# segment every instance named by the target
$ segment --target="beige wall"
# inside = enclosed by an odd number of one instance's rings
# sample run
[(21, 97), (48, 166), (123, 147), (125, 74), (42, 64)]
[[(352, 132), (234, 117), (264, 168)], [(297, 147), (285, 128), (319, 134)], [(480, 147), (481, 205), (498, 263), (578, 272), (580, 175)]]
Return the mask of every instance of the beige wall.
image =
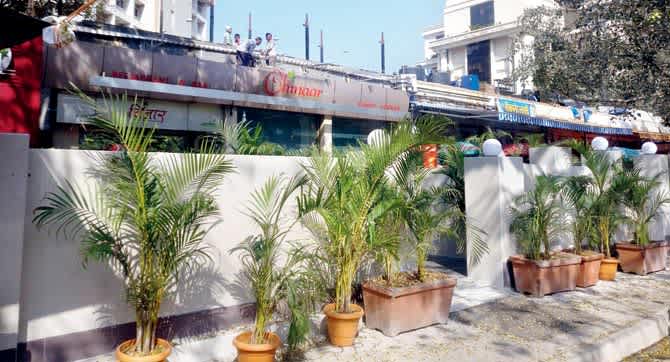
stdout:
[[(32, 218), (32, 210), (38, 205), (45, 192), (54, 191), (57, 182), (67, 179), (85, 188), (91, 181), (83, 172), (91, 163), (90, 155), (98, 152), (71, 150), (36, 150), (29, 151), (30, 177), (28, 184), (22, 276), (24, 276), (21, 294), (22, 306), (20, 314), (20, 341), (28, 341), (97, 328), (131, 321), (132, 317), (125, 303), (120, 279), (105, 266), (91, 262), (87, 270), (82, 269), (78, 242), (57, 236), (55, 232), (39, 231), (28, 221)], [(164, 304), (163, 315), (178, 314), (216, 307), (237, 305), (252, 301), (246, 290), (238, 286), (240, 265), (237, 256), (230, 256), (228, 250), (253, 232), (253, 227), (243, 212), (249, 198), (249, 194), (269, 176), (281, 173), (292, 175), (299, 171), (303, 158), (263, 156), (231, 156), (238, 172), (227, 177), (216, 197), (221, 209), (222, 222), (211, 231), (206, 240), (212, 247), (211, 252), (215, 262), (213, 268), (207, 272), (194, 288), (188, 288), (188, 293), (182, 293), (177, 300)], [(307, 236), (296, 232), (293, 237)], [(166, 154), (156, 154), (162, 158)]]

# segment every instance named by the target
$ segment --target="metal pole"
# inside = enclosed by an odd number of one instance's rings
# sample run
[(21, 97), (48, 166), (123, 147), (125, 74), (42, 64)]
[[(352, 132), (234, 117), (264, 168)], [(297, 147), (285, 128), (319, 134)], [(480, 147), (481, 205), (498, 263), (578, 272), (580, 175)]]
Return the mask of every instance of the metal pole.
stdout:
[(323, 34), (323, 30), (320, 30), (320, 63), (324, 63), (324, 49)]
[(252, 16), (251, 12), (249, 12), (248, 23), (248, 39), (252, 39)]
[(159, 28), (161, 36), (163, 35), (164, 31), (164, 0), (160, 0), (160, 22)]
[(381, 72), (384, 73), (385, 73), (385, 49), (384, 34), (382, 31), (381, 36), (381, 42), (380, 40), (381, 46)]
[(303, 25), (305, 28), (305, 56), (306, 60), (310, 60), (309, 53), (309, 21), (308, 14), (306, 14), (305, 17), (305, 22)]
[(209, 32), (209, 41), (212, 42), (214, 41), (214, 3), (211, 3), (210, 8), (210, 22), (209, 27), (210, 25)]

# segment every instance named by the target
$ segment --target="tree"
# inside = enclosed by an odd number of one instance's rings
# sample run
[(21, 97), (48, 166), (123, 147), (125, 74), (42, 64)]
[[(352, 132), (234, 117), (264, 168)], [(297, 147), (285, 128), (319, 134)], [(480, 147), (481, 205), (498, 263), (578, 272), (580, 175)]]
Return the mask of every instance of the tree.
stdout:
[(15, 11), (40, 18), (51, 15), (56, 15), (65, 16), (73, 12), (83, 4), (85, 0), (5, 0), (0, 0), (0, 8), (8, 8)]
[[(566, 1), (559, 9), (544, 7), (527, 10), (520, 20), (522, 30), (514, 45), (514, 52), (520, 55), (520, 63), (515, 69), (514, 78), (523, 81), (531, 79), (543, 98), (555, 93), (592, 104), (641, 108), (654, 112), (670, 121), (670, 89), (666, 86), (670, 80), (670, 2), (658, 0), (594, 0), (590, 1)], [(524, 42), (528, 35), (534, 37), (534, 42)]]

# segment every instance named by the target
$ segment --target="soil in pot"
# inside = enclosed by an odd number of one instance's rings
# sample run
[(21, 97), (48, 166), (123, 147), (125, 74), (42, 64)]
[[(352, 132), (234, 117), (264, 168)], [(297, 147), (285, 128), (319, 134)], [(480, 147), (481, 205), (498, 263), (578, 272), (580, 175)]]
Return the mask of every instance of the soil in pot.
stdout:
[(250, 344), (249, 341), (251, 340), (252, 332), (248, 331), (240, 334), (233, 339), (233, 344), (236, 348), (238, 352), (237, 362), (274, 362), (276, 349), (281, 345), (281, 340), (279, 336), (271, 332), (267, 332), (266, 344)]
[(354, 303), (350, 305), (352, 312), (350, 313), (340, 313), (335, 310), (335, 304), (332, 303), (325, 306), (323, 310), (324, 314), (327, 316), (327, 326), (330, 343), (336, 346), (344, 347), (353, 345), (353, 343), (358, 332), (358, 325), (361, 318), (364, 314), (364, 309)]
[(122, 343), (116, 348), (115, 355), (118, 362), (162, 362), (167, 361), (167, 359), (171, 353), (172, 347), (168, 341), (158, 338), (156, 342), (156, 347), (151, 355), (139, 355), (129, 351), (133, 346), (136, 340), (128, 340)]
[(522, 255), (517, 255), (510, 257), (513, 267), (514, 280), (517, 291), (539, 297), (558, 292), (575, 290), (581, 261), (581, 258), (573, 254), (562, 253), (552, 254), (551, 259), (543, 260), (531, 260)]
[(660, 242), (653, 242), (646, 246), (642, 247), (638, 245), (630, 243), (617, 243), (616, 247), (621, 267), (624, 272), (629, 272), (641, 275), (645, 275), (649, 273), (665, 270), (667, 266), (668, 243), (664, 241)]
[(583, 288), (589, 287), (598, 283), (601, 262), (604, 257), (602, 253), (591, 251), (583, 251), (577, 255), (581, 257), (581, 262), (577, 279), (577, 286)]
[(366, 309), (366, 327), (373, 329), (377, 329), (388, 336), (394, 336), (400, 333), (440, 323), (447, 323), (454, 290), (457, 280), (443, 273), (427, 272), (423, 282), (419, 281), (414, 273), (400, 273), (396, 275), (391, 283), (381, 278), (374, 279), (364, 284), (363, 289), (364, 301)]
[(614, 281), (616, 277), (617, 268), (619, 263), (617, 259), (611, 258), (603, 258), (601, 262), (599, 274), (599, 279), (607, 281)]

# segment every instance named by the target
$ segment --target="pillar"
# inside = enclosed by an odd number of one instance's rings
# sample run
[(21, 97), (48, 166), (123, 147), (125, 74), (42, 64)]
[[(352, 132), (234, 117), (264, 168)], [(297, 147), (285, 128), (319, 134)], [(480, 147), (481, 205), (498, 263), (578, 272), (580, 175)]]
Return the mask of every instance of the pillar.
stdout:
[[(670, 180), (668, 177), (668, 156), (661, 154), (651, 154), (647, 155), (640, 155), (634, 159), (634, 164), (639, 170), (641, 175), (647, 177), (654, 177), (661, 173), (659, 179), (660, 183), (659, 187), (655, 191), (653, 197), (659, 194), (665, 194), (667, 198), (670, 194)], [(651, 223), (649, 231), (651, 241), (664, 241), (670, 233), (670, 205), (666, 204), (660, 209), (655, 221)]]
[(332, 153), (332, 127), (333, 121), (331, 115), (324, 115), (317, 134), (319, 147), (320, 150), (325, 152)]
[(510, 277), (507, 267), (508, 258), (517, 252), (515, 240), (509, 229), (511, 221), (509, 209), (514, 199), (524, 193), (524, 175), (522, 158), (517, 157), (467, 157), (465, 161), (465, 187), (466, 213), (469, 221), (487, 234), (482, 236), (488, 245), (488, 252), (482, 256), (477, 264), (472, 261), (472, 243), (474, 235), (472, 229), (468, 227), (467, 244), (467, 268), (468, 276), (474, 280), (496, 287), (510, 286)]
[(0, 305), (0, 360), (14, 361), (18, 339), (19, 319), (19, 303), (21, 280), (24, 228), (25, 224), (28, 168), (29, 136), (25, 134), (16, 134), (0, 133), (0, 167), (0, 231), (0, 244), (2, 248), (0, 255)]

